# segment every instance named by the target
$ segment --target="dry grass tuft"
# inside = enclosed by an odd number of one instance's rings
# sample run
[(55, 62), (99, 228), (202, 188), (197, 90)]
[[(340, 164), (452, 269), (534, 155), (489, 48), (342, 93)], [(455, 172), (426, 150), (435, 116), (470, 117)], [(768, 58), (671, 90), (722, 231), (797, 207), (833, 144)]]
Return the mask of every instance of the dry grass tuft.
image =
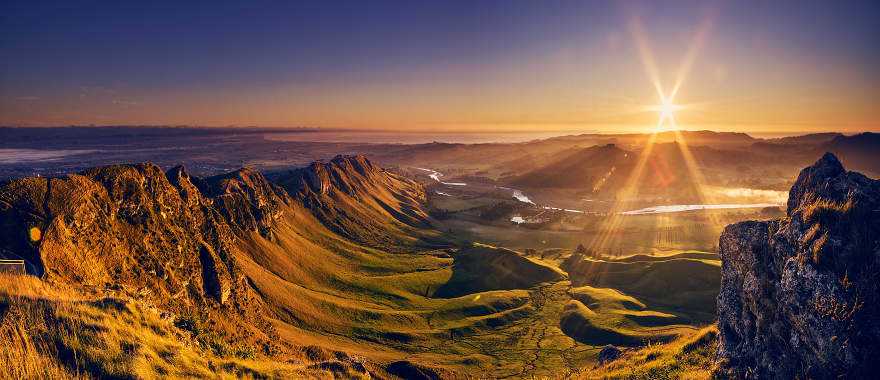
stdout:
[(817, 198), (814, 202), (809, 202), (803, 212), (803, 219), (808, 223), (813, 223), (826, 224), (837, 221), (842, 217), (847, 215), (854, 209), (854, 200), (850, 195), (845, 202), (839, 202), (822, 198)]
[(577, 379), (707, 379), (712, 378), (715, 352), (717, 351), (718, 329), (713, 325), (701, 329), (692, 334), (665, 344), (657, 344), (649, 345), (642, 349), (627, 353), (621, 358), (608, 364), (580, 374)]

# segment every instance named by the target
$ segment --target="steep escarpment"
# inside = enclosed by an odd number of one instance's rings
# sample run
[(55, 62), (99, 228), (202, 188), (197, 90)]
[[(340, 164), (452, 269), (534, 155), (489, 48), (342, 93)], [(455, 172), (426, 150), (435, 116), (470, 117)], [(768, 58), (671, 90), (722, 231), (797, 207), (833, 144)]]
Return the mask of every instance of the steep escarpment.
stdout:
[[(211, 201), (196, 190), (182, 168), (172, 172), (175, 185), (158, 166), (148, 164), (101, 167), (62, 178), (29, 178), (13, 181), (0, 189), (0, 216), (4, 229), (0, 242), (6, 256), (23, 258), (30, 264), (33, 272), (50, 280), (96, 286), (112, 283), (124, 283), (138, 287), (145, 287), (162, 295), (212, 296), (223, 302), (228, 295), (231, 278), (227, 266), (218, 264), (229, 256), (233, 238), (230, 226), (223, 221), (211, 206)], [(201, 269), (200, 259), (215, 268), (207, 273)], [(219, 286), (204, 286), (208, 277)]]
[(350, 239), (373, 246), (388, 247), (416, 240), (413, 236), (419, 236), (418, 228), (426, 226), (427, 216), (421, 205), (425, 202), (425, 190), (421, 184), (385, 170), (375, 165), (362, 155), (354, 156), (338, 156), (327, 162), (315, 162), (307, 167), (294, 170), (279, 175), (276, 181), (294, 197), (299, 200), (309, 209), (330, 229)]
[(283, 189), (267, 180), (261, 173), (249, 168), (243, 168), (233, 172), (212, 177), (199, 182), (201, 189), (205, 195), (211, 198), (215, 207), (231, 225), (247, 230), (259, 232), (262, 236), (270, 236), (271, 228), (275, 221), (280, 218), (283, 213), (282, 206), (290, 203), (291, 199)]
[(870, 378), (879, 367), (876, 358), (880, 352), (880, 291), (880, 182), (854, 172), (847, 172), (835, 156), (829, 153), (801, 172), (789, 195), (787, 217), (780, 220), (743, 222), (728, 226), (719, 239), (722, 268), (721, 290), (718, 300), (720, 343), (719, 353), (725, 370), (732, 376), (756, 378)]

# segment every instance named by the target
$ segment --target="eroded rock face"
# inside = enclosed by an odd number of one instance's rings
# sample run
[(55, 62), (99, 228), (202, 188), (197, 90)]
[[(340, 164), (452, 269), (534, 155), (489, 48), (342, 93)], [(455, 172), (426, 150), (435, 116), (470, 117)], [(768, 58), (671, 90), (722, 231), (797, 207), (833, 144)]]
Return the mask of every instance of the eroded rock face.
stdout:
[(265, 237), (270, 236), (272, 224), (283, 214), (282, 205), (290, 203), (290, 197), (283, 189), (267, 180), (261, 173), (249, 168), (243, 168), (233, 172), (212, 177), (199, 182), (201, 191), (213, 200), (213, 204), (228, 223), (241, 229), (258, 232)]
[(719, 328), (721, 336), (719, 351), (723, 369), (729, 376), (751, 378), (868, 378), (880, 367), (880, 310), (878, 296), (880, 285), (880, 182), (854, 172), (847, 172), (834, 155), (828, 153), (812, 166), (803, 170), (790, 192), (787, 217), (780, 220), (743, 222), (727, 226), (719, 239), (722, 268), (721, 290), (718, 299)]
[(234, 288), (245, 280), (235, 272), (236, 234), (269, 229), (290, 197), (281, 189), (270, 183), (259, 173), (246, 169), (202, 181), (189, 176), (182, 167), (173, 168), (166, 173), (154, 164), (105, 166), (60, 178), (26, 178), (12, 181), (0, 187), (0, 257), (22, 258), (27, 261), (31, 273), (58, 282), (98, 287), (110, 284), (121, 284), (151, 292), (156, 303), (199, 303), (204, 299), (212, 299), (222, 304), (235, 295)]

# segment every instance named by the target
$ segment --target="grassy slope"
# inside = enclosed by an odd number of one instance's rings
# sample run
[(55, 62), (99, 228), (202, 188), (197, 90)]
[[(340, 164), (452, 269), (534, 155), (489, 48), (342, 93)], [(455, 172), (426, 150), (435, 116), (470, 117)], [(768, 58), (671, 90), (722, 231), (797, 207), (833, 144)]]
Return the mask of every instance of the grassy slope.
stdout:
[[(504, 289), (504, 284), (469, 290), (466, 294), (445, 298), (432, 297), (433, 293), (452, 278), (452, 259), (443, 251), (429, 251), (416, 254), (392, 253), (361, 246), (335, 236), (307, 214), (293, 212), (293, 219), (281, 218), (275, 230), (275, 241), (271, 242), (255, 234), (248, 239), (247, 255), (239, 260), (254, 287), (274, 315), (277, 329), (283, 338), (303, 344), (330, 347), (379, 362), (405, 360), (437, 368), (469, 373), (521, 373), (526, 363), (548, 375), (578, 367), (590, 361), (595, 352), (565, 336), (558, 328), (559, 314), (568, 297), (565, 293), (567, 283), (535, 287), (535, 283), (514, 285), (531, 290)], [(521, 257), (514, 251), (498, 250), (514, 259), (516, 268), (524, 266), (549, 275), (556, 281), (565, 276), (554, 266)], [(556, 350), (568, 350), (571, 366), (562, 361)], [(539, 342), (547, 347), (548, 352), (535, 355), (531, 353)], [(535, 328), (544, 332), (535, 336)]]
[(682, 252), (662, 257), (633, 256), (619, 260), (606, 260), (587, 258), (571, 263), (567, 268), (575, 286), (590, 284), (597, 287), (613, 288), (635, 297), (644, 302), (653, 309), (677, 315), (695, 323), (707, 323), (715, 318), (714, 308), (720, 280), (720, 262), (716, 255), (698, 252)]
[[(215, 377), (227, 378), (240, 377), (325, 377), (334, 375), (328, 361), (316, 360), (305, 352), (298, 358), (292, 358), (286, 362), (271, 360), (253, 351), (253, 347), (245, 346), (230, 347), (223, 340), (204, 332), (191, 332), (175, 327), (171, 318), (164, 318), (155, 308), (124, 295), (113, 297), (87, 295), (46, 284), (32, 276), (0, 275), (0, 302), (2, 313), (0, 328), (0, 357), (4, 363), (0, 368), (0, 378), (49, 378), (53, 379), (107, 377), (170, 378)], [(366, 375), (356, 362), (334, 360), (337, 375), (362, 378)]]
[(688, 319), (671, 314), (648, 309), (644, 303), (615, 289), (581, 286), (568, 291), (573, 299), (567, 306), (561, 322), (565, 332), (582, 342), (595, 345), (612, 344), (630, 346), (640, 345), (652, 341), (665, 341), (689, 330)]
[[(120, 347), (129, 347), (125, 340), (148, 338), (160, 342), (137, 349), (142, 358), (113, 353), (123, 349), (108, 348), (77, 356), (78, 360), (110, 363), (109, 371), (124, 373), (176, 374), (180, 371), (226, 372), (235, 375), (251, 371), (261, 374), (306, 374), (329, 366), (341, 352), (377, 365), (403, 360), (441, 370), (489, 376), (564, 376), (593, 363), (602, 342), (578, 342), (563, 332), (561, 322), (568, 311), (564, 308), (574, 297), (595, 310), (591, 322), (639, 342), (659, 336), (651, 325), (668, 323), (674, 318), (656, 310), (630, 309), (644, 301), (607, 289), (580, 287), (569, 290), (572, 284), (565, 280), (541, 284), (521, 284), (510, 290), (470, 289), (467, 294), (447, 299), (429, 296), (453, 277), (452, 258), (444, 251), (394, 253), (353, 243), (329, 231), (309, 213), (296, 208), (277, 221), (271, 241), (255, 233), (240, 240), (242, 256), (237, 258), (262, 304), (270, 311), (273, 324), (283, 341), (293, 343), (301, 354), (284, 360), (309, 364), (286, 366), (272, 362), (273, 358), (257, 353), (256, 360), (235, 358), (236, 346), (215, 351), (209, 338), (204, 344), (189, 344), (194, 338), (185, 336), (169, 322), (151, 315), (143, 320), (123, 315), (116, 309), (107, 310), (67, 300), (56, 304), (92, 310), (76, 311), (77, 315), (101, 314), (100, 320), (61, 323), (77, 326), (77, 322), (101, 330), (122, 322), (127, 338), (90, 337), (86, 334), (72, 333), (92, 340), (72, 344), (86, 346), (99, 339), (116, 339)], [(556, 260), (533, 257), (517, 257), (555, 274), (561, 258), (557, 251)], [(171, 360), (160, 355), (162, 347), (179, 347)], [(351, 360), (340, 363), (342, 370), (356, 377)], [(49, 336), (71, 335), (71, 331), (36, 333)], [(136, 314), (142, 313), (136, 303), (125, 306)], [(47, 359), (65, 357), (56, 352), (43, 355)], [(70, 371), (71, 362), (65, 362), (59, 369)], [(675, 333), (687, 331), (676, 326)]]
[(564, 272), (552, 266), (524, 257), (513, 251), (484, 245), (476, 245), (458, 251), (455, 256), (452, 277), (440, 288), (433, 295), (439, 297), (451, 297), (491, 290), (520, 289), (530, 288), (540, 283), (560, 281), (566, 277)]
[(708, 326), (668, 343), (651, 345), (641, 349), (627, 352), (622, 357), (603, 366), (586, 369), (574, 377), (578, 379), (627, 379), (631, 380), (652, 379), (707, 379), (712, 378), (714, 355), (717, 350), (718, 332), (716, 326)]

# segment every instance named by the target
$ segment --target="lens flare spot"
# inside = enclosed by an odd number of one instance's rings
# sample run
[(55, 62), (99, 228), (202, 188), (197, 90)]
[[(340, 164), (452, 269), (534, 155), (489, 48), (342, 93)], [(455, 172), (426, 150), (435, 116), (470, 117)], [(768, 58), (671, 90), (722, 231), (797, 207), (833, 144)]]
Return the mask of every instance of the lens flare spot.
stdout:
[(37, 227), (31, 227), (29, 230), (29, 237), (32, 242), (36, 242), (40, 240), (42, 235), (41, 230)]

